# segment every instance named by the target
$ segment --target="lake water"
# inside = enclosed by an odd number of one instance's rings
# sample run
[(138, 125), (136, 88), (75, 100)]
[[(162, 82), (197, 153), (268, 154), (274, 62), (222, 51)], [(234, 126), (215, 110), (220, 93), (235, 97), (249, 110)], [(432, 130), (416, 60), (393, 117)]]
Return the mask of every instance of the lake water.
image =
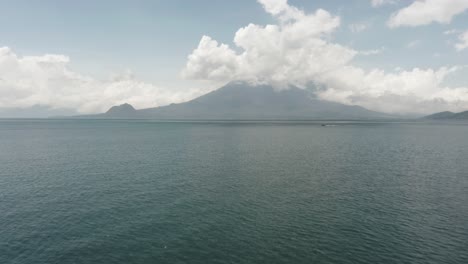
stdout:
[(68, 120), (0, 120), (0, 263), (61, 263), (381, 263), (468, 263), (468, 125), (453, 123), (354, 123), (340, 122), (325, 127), (313, 122), (200, 122), (196, 123), (139, 121)]

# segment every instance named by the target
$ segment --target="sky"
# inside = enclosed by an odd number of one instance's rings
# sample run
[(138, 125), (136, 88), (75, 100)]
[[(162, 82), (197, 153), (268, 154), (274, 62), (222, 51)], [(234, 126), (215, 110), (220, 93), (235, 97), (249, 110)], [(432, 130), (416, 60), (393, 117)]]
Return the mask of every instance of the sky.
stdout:
[(240, 0), (236, 1), (210, 0), (189, 1), (185, 0), (77, 1), (46, 0), (42, 1), (0, 0), (0, 112), (29, 109), (48, 109), (66, 112), (95, 113), (104, 111), (112, 106), (128, 102), (138, 108), (154, 107), (188, 100), (217, 88), (231, 81), (246, 81), (253, 85), (269, 84), (278, 89), (297, 87), (311, 90), (321, 99), (352, 105), (360, 105), (373, 110), (398, 114), (413, 113), (424, 114), (447, 110), (456, 111), (468, 110), (468, 0), (288, 0)]

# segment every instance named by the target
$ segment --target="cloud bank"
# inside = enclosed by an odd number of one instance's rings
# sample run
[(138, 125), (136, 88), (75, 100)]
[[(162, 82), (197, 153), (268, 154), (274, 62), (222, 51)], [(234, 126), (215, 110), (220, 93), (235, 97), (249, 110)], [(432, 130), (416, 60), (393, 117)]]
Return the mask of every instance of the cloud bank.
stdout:
[(391, 16), (387, 23), (389, 27), (394, 28), (404, 26), (416, 26), (427, 25), (434, 22), (445, 24), (450, 23), (455, 16), (462, 13), (468, 9), (468, 0), (419, 0), (400, 10)]
[(186, 78), (222, 81), (244, 80), (254, 84), (270, 84), (281, 89), (291, 85), (303, 88), (313, 86), (322, 88), (316, 90), (316, 95), (323, 99), (349, 104), (360, 105), (375, 110), (393, 113), (426, 113), (445, 110), (459, 111), (468, 109), (468, 87), (446, 87), (443, 82), (449, 74), (458, 70), (458, 67), (443, 67), (439, 69), (425, 69), (397, 70), (389, 73), (379, 69), (366, 70), (353, 65), (353, 59), (357, 56), (367, 54), (331, 41), (333, 32), (340, 26), (340, 18), (321, 9), (309, 14), (288, 4), (287, 0), (258, 0), (266, 12), (270, 14), (277, 20), (277, 24), (264, 26), (252, 24), (238, 30), (234, 37), (235, 48), (219, 43), (208, 36), (203, 36), (198, 46), (188, 58), (183, 74)]
[(72, 71), (68, 68), (70, 60), (67, 56), (61, 55), (26, 56), (20, 57), (7, 47), (2, 47), (0, 51), (0, 108), (27, 108), (38, 105), (47, 106), (53, 109), (75, 109), (81, 113), (92, 113), (105, 111), (111, 106), (127, 102), (141, 108), (157, 106), (185, 100), (193, 96), (190, 92), (181, 93), (162, 88), (136, 80), (130, 72), (124, 73), (105, 80), (99, 80)]

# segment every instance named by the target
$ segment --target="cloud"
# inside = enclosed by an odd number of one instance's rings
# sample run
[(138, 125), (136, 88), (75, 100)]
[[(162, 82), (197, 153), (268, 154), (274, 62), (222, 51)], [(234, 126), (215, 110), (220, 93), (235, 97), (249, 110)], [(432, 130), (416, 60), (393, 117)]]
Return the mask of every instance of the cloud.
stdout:
[(405, 46), (410, 49), (415, 48), (420, 45), (421, 41), (419, 40), (415, 40), (411, 41)]
[(69, 69), (70, 60), (68, 56), (47, 54), (40, 56), (26, 56), (20, 57), (7, 47), (1, 47), (0, 52), (0, 108), (27, 108), (38, 105), (51, 107), (53, 109), (75, 109), (81, 113), (92, 113), (105, 111), (113, 105), (129, 102), (138, 108), (152, 107), (181, 101), (194, 95), (190, 93), (176, 92), (137, 80), (130, 71), (112, 77), (106, 80), (99, 80), (74, 72)]
[(326, 36), (333, 32), (340, 24), (340, 19), (321, 9), (312, 14), (306, 14), (302, 11), (288, 5), (286, 1), (260, 0), (266, 11), (278, 19), (278, 24), (263, 26), (252, 24), (238, 30), (234, 38), (234, 43), (236, 47), (243, 50), (239, 55), (227, 45), (219, 43), (208, 36), (203, 36), (198, 46), (189, 57), (183, 73), (184, 77), (194, 79), (223, 80), (227, 81), (240, 79), (258, 83), (271, 83), (282, 84), (293, 83), (299, 86), (304, 84), (309, 80), (311, 75), (317, 75), (344, 65), (350, 61), (357, 52), (351, 49), (325, 41)]
[(376, 69), (369, 71), (365, 71), (357, 67), (348, 66), (329, 73), (322, 77), (324, 83), (327, 83), (328, 89), (318, 92), (319, 98), (349, 104), (356, 104), (365, 106), (371, 109), (393, 113), (428, 113), (450, 109), (458, 111), (468, 108), (468, 88), (451, 88), (443, 86), (443, 82), (448, 75), (458, 70), (456, 67), (448, 68), (444, 67), (437, 70), (416, 68), (408, 71), (397, 71), (388, 73), (382, 70)]
[(468, 30), (462, 33), (458, 36), (458, 40), (459, 42), (455, 44), (455, 47), (457, 51), (461, 51), (467, 48), (468, 48)]
[(361, 51), (358, 53), (361, 55), (367, 56), (371, 55), (375, 55), (380, 54), (385, 51), (385, 47), (381, 47), (381, 48), (369, 50)]
[[(468, 87), (449, 88), (443, 84), (448, 75), (458, 70), (458, 67), (443, 67), (439, 69), (426, 69), (396, 70), (389, 72), (378, 69), (366, 70), (353, 65), (353, 59), (360, 54), (366, 56), (366, 52), (358, 51), (331, 41), (333, 32), (340, 26), (340, 18), (320, 9), (312, 13), (308, 13), (291, 6), (284, 0), (259, 0), (266, 12), (271, 14), (277, 20), (277, 24), (264, 26), (252, 24), (238, 30), (234, 37), (234, 49), (207, 36), (203, 36), (198, 46), (189, 57), (183, 72), (184, 77), (192, 79), (214, 80), (227, 82), (237, 80), (247, 81), (253, 84), (270, 84), (281, 90), (293, 85), (302, 88), (310, 88), (312, 83), (321, 88), (316, 90), (316, 95), (323, 99), (349, 104), (361, 105), (375, 110), (398, 113), (427, 113), (442, 110), (468, 110)], [(378, 50), (367, 54), (377, 53)]]
[(349, 29), (354, 33), (358, 33), (363, 31), (369, 28), (369, 24), (367, 23), (354, 23), (349, 25)]
[(445, 35), (451, 35), (459, 33), (460, 31), (456, 29), (450, 29), (452, 30), (447, 30), (443, 32)]
[(392, 28), (404, 26), (418, 26), (427, 25), (434, 22), (445, 24), (449, 24), (453, 18), (468, 9), (468, 0), (419, 0), (400, 10), (393, 14), (387, 22), (387, 25)]
[(371, 0), (371, 5), (374, 7), (379, 7), (385, 5), (394, 4), (398, 1), (396, 0)]

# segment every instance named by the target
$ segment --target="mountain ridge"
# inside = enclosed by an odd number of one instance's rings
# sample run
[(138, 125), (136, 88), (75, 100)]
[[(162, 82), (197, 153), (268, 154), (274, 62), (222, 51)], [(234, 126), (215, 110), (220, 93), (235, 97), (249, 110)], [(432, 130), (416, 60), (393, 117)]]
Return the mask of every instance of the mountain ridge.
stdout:
[(79, 116), (89, 118), (129, 118), (175, 120), (256, 120), (264, 119), (279, 120), (326, 120), (391, 118), (394, 116), (369, 110), (360, 106), (352, 106), (318, 99), (309, 91), (297, 88), (292, 88), (285, 90), (276, 91), (273, 87), (266, 85), (251, 86), (245, 83), (230, 83), (218, 89), (186, 102), (158, 107), (136, 110), (128, 104), (113, 107), (105, 113), (96, 115)]
[(436, 113), (423, 117), (423, 119), (438, 120), (468, 120), (468, 111), (465, 111), (456, 113), (448, 111), (443, 111), (445, 112), (440, 112)]

